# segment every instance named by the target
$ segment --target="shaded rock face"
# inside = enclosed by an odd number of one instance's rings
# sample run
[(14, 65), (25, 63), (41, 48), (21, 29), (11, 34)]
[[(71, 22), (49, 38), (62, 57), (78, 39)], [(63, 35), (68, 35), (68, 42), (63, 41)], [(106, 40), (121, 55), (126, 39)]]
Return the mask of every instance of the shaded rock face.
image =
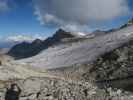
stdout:
[(60, 29), (51, 37), (50, 37), (43, 41), (39, 39), (37, 39), (31, 43), (24, 42), (16, 45), (13, 47), (11, 49), (8, 53), (8, 55), (9, 55), (17, 59), (25, 58), (29, 57), (34, 56), (43, 50), (46, 49), (51, 46), (56, 44), (60, 43), (62, 39), (68, 38), (72, 38), (75, 36), (68, 32), (63, 31), (65, 30)]
[(30, 57), (36, 55), (42, 48), (42, 44), (40, 43), (36, 43), (34, 42), (30, 44), (31, 43), (24, 42), (23, 43), (15, 45), (8, 53), (8, 55), (9, 55), (15, 58), (16, 59), (25, 58), (26, 57)]

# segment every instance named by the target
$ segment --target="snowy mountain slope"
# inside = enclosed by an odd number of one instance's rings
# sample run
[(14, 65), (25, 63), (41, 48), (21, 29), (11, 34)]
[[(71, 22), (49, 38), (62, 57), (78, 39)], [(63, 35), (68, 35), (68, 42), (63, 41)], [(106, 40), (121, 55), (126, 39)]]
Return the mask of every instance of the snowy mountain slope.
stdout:
[(57, 46), (51, 47), (46, 50), (45, 50), (36, 56), (26, 59), (16, 61), (15, 63), (28, 64), (32, 65), (32, 66), (45, 69), (49, 69), (63, 67), (72, 66), (70, 65), (76, 64), (89, 63), (95, 60), (100, 55), (110, 51), (118, 47), (124, 43), (129, 41), (129, 40), (133, 38), (133, 26), (129, 26), (129, 27), (124, 28), (118, 31), (114, 32), (111, 33), (103, 36), (92, 38), (94, 39), (88, 39), (84, 41), (80, 42), (65, 44), (61, 44)]

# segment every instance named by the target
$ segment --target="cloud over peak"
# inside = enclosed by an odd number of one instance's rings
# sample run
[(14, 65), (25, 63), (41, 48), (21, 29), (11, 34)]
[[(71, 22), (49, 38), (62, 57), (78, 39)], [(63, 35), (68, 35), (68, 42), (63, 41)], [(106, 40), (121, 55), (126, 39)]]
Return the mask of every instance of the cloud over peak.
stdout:
[(110, 20), (117, 17), (128, 14), (129, 11), (127, 1), (125, 0), (33, 0), (35, 5), (35, 12), (38, 16), (38, 18), (42, 24), (47, 25), (62, 27), (67, 28), (74, 31), (76, 30), (80, 30), (79, 27), (80, 27), (83, 29), (92, 24), (97, 23), (95, 24), (108, 20)]

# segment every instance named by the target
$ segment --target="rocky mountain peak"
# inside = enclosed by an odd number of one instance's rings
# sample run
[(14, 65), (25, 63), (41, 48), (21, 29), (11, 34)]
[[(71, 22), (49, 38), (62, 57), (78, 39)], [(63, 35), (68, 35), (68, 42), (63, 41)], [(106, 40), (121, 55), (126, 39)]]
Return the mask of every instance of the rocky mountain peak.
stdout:
[(54, 39), (60, 40), (66, 38), (71, 38), (75, 37), (71, 32), (67, 32), (62, 29), (58, 29), (60, 30), (57, 30), (55, 34), (54, 33), (53, 38), (56, 38)]
[(59, 28), (56, 32), (56, 34), (65, 33), (67, 32), (65, 31), (64, 30), (60, 28), (60, 30)]
[(33, 41), (32, 44), (36, 44), (37, 45), (42, 43), (43, 41), (39, 39), (37, 39)]
[(58, 29), (52, 37), (49, 37), (43, 41), (39, 39), (34, 40), (32, 43), (25, 42), (18, 44), (11, 48), (11, 49), (8, 53), (9, 55), (15, 57), (17, 59), (25, 58), (33, 56), (37, 54), (41, 51), (48, 48), (49, 47), (53, 45), (55, 45), (62, 42), (61, 41), (61, 40), (67, 38), (71, 38), (75, 37), (74, 35), (69, 32), (67, 32), (61, 29), (59, 29), (59, 31)]

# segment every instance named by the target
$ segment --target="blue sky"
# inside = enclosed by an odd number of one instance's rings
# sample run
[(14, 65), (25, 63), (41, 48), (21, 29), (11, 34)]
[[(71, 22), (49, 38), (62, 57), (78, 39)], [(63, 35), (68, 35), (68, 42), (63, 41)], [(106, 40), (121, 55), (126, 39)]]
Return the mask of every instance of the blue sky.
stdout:
[(0, 35), (3, 36), (8, 37), (6, 36), (17, 35), (33, 35), (40, 34), (42, 36), (49, 36), (51, 32), (52, 34), (54, 31), (54, 29), (52, 28), (45, 27), (41, 25), (39, 21), (38, 22), (37, 17), (34, 13), (34, 9), (31, 3), (31, 0), (15, 0), (13, 3), (15, 2), (17, 4), (13, 5), (12, 5), (11, 9), (8, 10), (10, 11), (5, 11), (1, 13), (0, 14)]
[[(45, 37), (49, 36), (54, 33), (56, 29), (60, 27), (60, 26), (57, 25), (55, 28), (49, 26), (43, 25), (41, 25), (38, 19), (37, 15), (34, 14), (35, 12), (34, 6), (33, 5), (32, 0), (0, 0), (0, 3), (3, 2), (3, 1), (8, 3), (8, 8), (10, 9), (5, 9), (5, 11), (1, 11), (0, 14), (0, 33), (1, 37), (5, 37), (17, 35), (34, 35), (38, 34)], [(123, 15), (116, 18), (110, 19), (112, 20), (107, 20), (99, 24), (97, 28), (96, 25), (90, 24), (92, 25), (88, 26), (88, 29), (93, 30), (98, 28), (99, 29), (104, 29), (104, 30), (118, 27), (122, 24), (126, 23), (128, 19), (132, 18), (132, 14), (127, 14), (129, 15)], [(131, 11), (133, 11), (133, 0), (128, 0), (128, 6)]]

